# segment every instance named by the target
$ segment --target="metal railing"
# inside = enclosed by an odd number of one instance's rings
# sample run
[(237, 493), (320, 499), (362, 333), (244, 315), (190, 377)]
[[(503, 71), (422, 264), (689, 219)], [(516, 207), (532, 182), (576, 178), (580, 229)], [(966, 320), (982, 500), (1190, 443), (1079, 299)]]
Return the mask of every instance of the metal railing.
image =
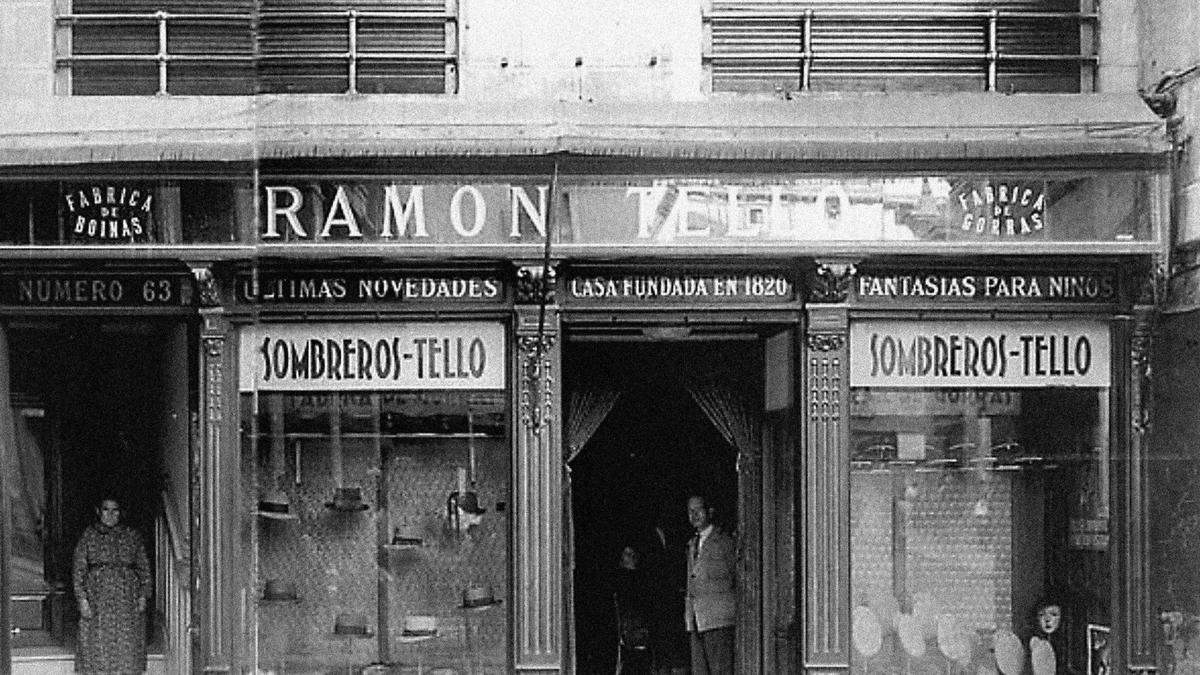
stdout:
[(191, 673), (191, 596), (189, 591), (190, 575), (190, 551), (180, 531), (184, 524), (179, 518), (167, 494), (162, 493), (163, 512), (155, 521), (156, 610), (163, 619), (164, 637), (165, 673)]
[[(961, 10), (913, 9), (904, 11), (861, 9), (804, 9), (799, 11), (715, 9), (705, 13), (704, 20), (713, 36), (702, 59), (711, 66), (740, 62), (755, 62), (774, 65), (799, 64), (801, 91), (811, 90), (813, 62), (847, 63), (871, 61), (898, 64), (917, 62), (982, 63), (986, 69), (986, 91), (996, 91), (1000, 66), (1006, 63), (1069, 62), (1084, 67), (1098, 63), (1098, 55), (1085, 53), (1034, 53), (1003, 51), (999, 35), (1002, 22), (1042, 22), (1045, 26), (1067, 22), (1074, 23), (1077, 35), (1087, 27), (1094, 31), (1099, 15), (1085, 12), (1043, 12), (1012, 10)], [(894, 50), (814, 49), (814, 34), (820, 36), (821, 22), (840, 23), (863, 22), (894, 25), (896, 30), (888, 36), (903, 36), (903, 24), (924, 23), (936, 22), (974, 23), (983, 30), (982, 49), (942, 50)], [(740, 49), (728, 46), (733, 40), (722, 40), (716, 36), (718, 23), (731, 26), (791, 25), (798, 29), (801, 41), (799, 51)]]
[[(157, 95), (169, 95), (169, 67), (173, 64), (238, 64), (261, 67), (280, 62), (310, 63), (314, 61), (344, 61), (349, 85), (346, 93), (358, 93), (359, 65), (367, 61), (443, 64), (448, 80), (457, 66), (457, 14), (453, 12), (348, 10), (307, 11), (267, 10), (254, 15), (247, 13), (176, 13), (161, 11), (150, 13), (85, 13), (63, 14), (56, 17), (58, 25), (70, 28), (86, 25), (155, 23), (157, 27), (157, 51), (153, 53), (110, 52), (104, 53), (78, 53), (70, 47), (56, 57), (56, 67), (70, 69), (78, 63), (155, 63), (158, 72)], [(285, 53), (263, 53), (261, 43), (264, 36), (276, 37), (287, 34), (283, 31), (272, 34), (271, 23), (300, 21), (345, 20), (346, 50), (320, 51), (297, 50)], [(374, 50), (361, 48), (361, 24), (370, 21), (415, 25), (443, 25), (443, 50)], [(252, 47), (245, 53), (173, 53), (170, 48), (171, 31), (181, 24), (231, 24), (233, 31), (245, 31), (242, 35)]]

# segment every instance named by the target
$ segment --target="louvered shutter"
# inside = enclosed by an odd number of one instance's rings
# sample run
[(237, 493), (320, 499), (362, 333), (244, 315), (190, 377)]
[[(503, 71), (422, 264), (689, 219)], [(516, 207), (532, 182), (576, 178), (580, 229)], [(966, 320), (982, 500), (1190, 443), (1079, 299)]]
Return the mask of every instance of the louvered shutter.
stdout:
[(78, 95), (144, 95), (160, 93), (160, 20), (154, 13), (165, 12), (166, 91), (161, 93), (218, 95), (252, 93), (254, 89), (254, 70), (252, 28), (253, 0), (74, 0), (71, 12), (70, 57), (65, 60), (70, 65), (72, 93)]
[(260, 87), (266, 93), (444, 93), (454, 88), (456, 18), (454, 8), (444, 0), (262, 0), (259, 25)]
[[(1089, 17), (1078, 12), (1078, 3), (1061, 0), (918, 0), (906, 2), (820, 2), (723, 0), (715, 2), (708, 20), (711, 39), (706, 56), (714, 92), (789, 92), (803, 89), (842, 91), (864, 90), (997, 91), (1079, 91), (1092, 58), (1082, 53), (1081, 34)], [(993, 46), (991, 12), (995, 12), (995, 63), (987, 58)]]

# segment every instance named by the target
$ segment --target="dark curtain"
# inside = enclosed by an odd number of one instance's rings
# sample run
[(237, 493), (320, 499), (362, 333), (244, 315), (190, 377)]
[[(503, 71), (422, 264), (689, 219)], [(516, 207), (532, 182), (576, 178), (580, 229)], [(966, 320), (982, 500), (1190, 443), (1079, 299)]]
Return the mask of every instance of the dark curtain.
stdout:
[(621, 390), (615, 386), (599, 385), (583, 385), (572, 390), (568, 399), (564, 424), (563, 492), (564, 544), (563, 554), (566, 560), (564, 586), (567, 591), (567, 626), (572, 627), (567, 633), (567, 653), (573, 655), (575, 650), (573, 629), (575, 625), (573, 592), (575, 560), (574, 550), (575, 544), (573, 516), (572, 485), (570, 462), (576, 458), (596, 431), (611, 412), (620, 398)]

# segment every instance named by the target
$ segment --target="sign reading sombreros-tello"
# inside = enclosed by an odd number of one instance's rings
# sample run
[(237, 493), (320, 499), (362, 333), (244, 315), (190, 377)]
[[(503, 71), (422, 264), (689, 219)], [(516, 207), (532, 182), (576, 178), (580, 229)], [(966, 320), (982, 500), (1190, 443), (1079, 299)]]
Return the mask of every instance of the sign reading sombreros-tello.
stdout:
[(1110, 380), (1110, 343), (1108, 326), (1100, 322), (1076, 321), (1032, 322), (908, 321), (865, 321), (851, 326), (851, 385), (865, 387), (1034, 387), (1055, 386), (1078, 387), (1108, 387)]
[(249, 327), (242, 333), (240, 345), (240, 390), (245, 391), (398, 390), (501, 389), (505, 386), (506, 341), (504, 325), (491, 323), (460, 322), (449, 323), (350, 324), (334, 323), (262, 325)]

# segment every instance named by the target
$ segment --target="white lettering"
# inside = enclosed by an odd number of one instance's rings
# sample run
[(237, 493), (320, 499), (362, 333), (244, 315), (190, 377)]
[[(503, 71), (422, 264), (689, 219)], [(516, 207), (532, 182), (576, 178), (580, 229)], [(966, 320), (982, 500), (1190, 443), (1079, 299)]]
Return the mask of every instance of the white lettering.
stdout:
[(395, 183), (385, 187), (385, 209), (382, 230), (379, 236), (384, 239), (393, 237), (393, 228), (396, 224), (396, 211), (400, 212), (397, 235), (406, 236), (408, 223), (411, 217), (414, 223), (413, 237), (428, 238), (429, 234), (426, 228), (423, 194), (425, 186), (415, 185), (410, 187), (408, 197), (403, 206), (400, 206), (399, 188)]
[[(266, 211), (266, 228), (262, 236), (265, 239), (282, 237), (278, 229), (277, 217), (281, 215), (286, 218), (291, 232), (302, 238), (308, 236), (296, 214), (303, 207), (303, 196), (299, 189), (289, 186), (266, 186), (266, 194), (267, 202)], [(286, 194), (292, 199), (287, 206), (279, 207), (278, 194)]]
[(351, 238), (362, 238), (362, 233), (358, 225), (343, 185), (338, 185), (331, 207), (326, 217), (324, 225), (319, 235), (320, 238), (328, 238), (334, 226), (347, 228), (347, 236)]
[(537, 231), (542, 237), (546, 237), (547, 200), (548, 190), (547, 186), (537, 186), (538, 204), (536, 208), (523, 187), (514, 186), (510, 188), (511, 198), (511, 221), (510, 238), (520, 238), (519, 220), (521, 211), (525, 213)]
[[(451, 200), (450, 211), (451, 224), (456, 232), (465, 237), (473, 237), (479, 234), (484, 225), (486, 216), (486, 203), (480, 190), (473, 186), (465, 185), (456, 190)], [(464, 194), (470, 194), (474, 202), (474, 225), (469, 229), (464, 229), (461, 209)]]

